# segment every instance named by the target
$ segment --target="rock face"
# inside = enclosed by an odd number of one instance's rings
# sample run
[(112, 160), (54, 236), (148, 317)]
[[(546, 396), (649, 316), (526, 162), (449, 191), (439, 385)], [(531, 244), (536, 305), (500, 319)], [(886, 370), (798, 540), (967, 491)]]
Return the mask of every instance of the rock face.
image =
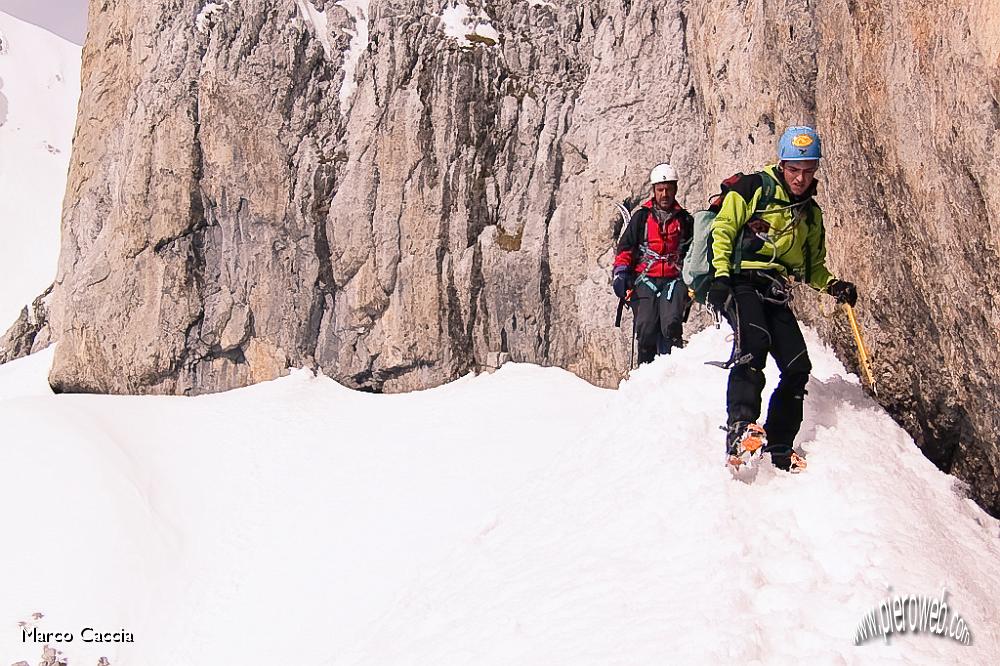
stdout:
[[(1000, 515), (1000, 414), (995, 405), (1000, 389), (1000, 322), (998, 278), (1000, 229), (1000, 190), (991, 184), (1000, 162), (1000, 13), (995, 3), (960, 3), (937, 7), (911, 2), (835, 4), (815, 15), (824, 46), (817, 54), (817, 119), (826, 128), (834, 155), (827, 173), (831, 252), (838, 272), (857, 278), (866, 297), (862, 309), (869, 344), (874, 350), (881, 380), (880, 401), (913, 436), (932, 462), (970, 482), (973, 496), (994, 515)], [(819, 326), (846, 356), (853, 356), (850, 332), (842, 317)]]
[[(613, 328), (608, 276), (616, 228), (613, 202), (643, 196), (649, 166), (669, 160), (683, 172), (680, 200), (696, 210), (725, 175), (766, 163), (784, 125), (816, 122), (825, 138), (822, 194), (832, 269), (857, 283), (864, 297), (859, 312), (880, 373), (881, 399), (936, 463), (970, 481), (973, 496), (996, 515), (1000, 512), (997, 388), (997, 252), (1000, 194), (986, 179), (1000, 168), (1000, 13), (971, 1), (930, 5), (912, 0), (789, 0), (779, 2), (501, 0), (448, 7), (443, 1), (189, 0), (107, 0), (92, 4), (80, 112), (63, 221), (63, 247), (51, 307), (51, 334), (59, 343), (50, 382), (60, 391), (185, 394), (221, 390), (279, 376), (290, 366), (311, 366), (353, 387), (398, 392), (442, 383), (501, 357), (564, 367), (600, 385), (615, 386), (628, 364), (628, 336)], [(849, 359), (851, 335), (840, 318), (827, 320), (804, 298), (799, 307)]]

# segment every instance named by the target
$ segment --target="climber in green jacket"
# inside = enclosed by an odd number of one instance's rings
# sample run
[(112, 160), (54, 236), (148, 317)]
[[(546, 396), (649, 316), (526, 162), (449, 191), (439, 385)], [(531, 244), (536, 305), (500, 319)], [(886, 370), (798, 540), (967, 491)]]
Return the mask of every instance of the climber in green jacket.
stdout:
[[(738, 179), (726, 195), (711, 228), (711, 245), (714, 276), (707, 299), (712, 308), (727, 318), (737, 333), (742, 361), (730, 369), (727, 393), (728, 419), (726, 445), (730, 462), (738, 467), (740, 456), (765, 437), (773, 465), (786, 470), (804, 466), (804, 460), (793, 451), (793, 443), (802, 422), (803, 401), (811, 368), (806, 345), (790, 305), (790, 279), (806, 283), (852, 305), (858, 300), (854, 284), (836, 279), (826, 266), (826, 247), (822, 211), (813, 198), (817, 189), (816, 173), (822, 156), (820, 137), (812, 127), (790, 127), (779, 140), (779, 163)], [(765, 381), (763, 370), (769, 352), (774, 358), (782, 376), (771, 397), (762, 435), (756, 422), (761, 412), (761, 394)]]

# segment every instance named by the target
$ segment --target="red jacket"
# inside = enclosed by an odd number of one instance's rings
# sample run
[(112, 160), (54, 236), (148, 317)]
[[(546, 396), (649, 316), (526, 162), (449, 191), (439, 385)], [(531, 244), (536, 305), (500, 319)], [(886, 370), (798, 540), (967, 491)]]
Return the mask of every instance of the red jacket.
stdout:
[(682, 262), (693, 233), (693, 217), (675, 201), (671, 212), (671, 216), (661, 228), (652, 209), (652, 198), (634, 212), (629, 223), (618, 244), (614, 267), (626, 266), (639, 275), (644, 272), (646, 276), (652, 278), (676, 278), (680, 276)]

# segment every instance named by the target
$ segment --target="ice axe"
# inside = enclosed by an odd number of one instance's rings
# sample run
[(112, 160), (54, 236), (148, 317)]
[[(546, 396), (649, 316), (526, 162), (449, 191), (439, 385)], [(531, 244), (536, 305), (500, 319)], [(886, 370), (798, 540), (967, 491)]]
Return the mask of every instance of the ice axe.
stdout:
[[(618, 310), (615, 314), (615, 328), (620, 328), (622, 324), (622, 314), (627, 306), (631, 309), (632, 291), (630, 288), (623, 298), (618, 299)], [(618, 211), (618, 214), (622, 216), (622, 229), (621, 233), (625, 234), (625, 229), (628, 225), (629, 219), (629, 215), (628, 208), (618, 202), (614, 205)], [(634, 335), (633, 342), (634, 344)]]
[(752, 353), (743, 353), (741, 341), (738, 308), (731, 294), (727, 299), (723, 311), (718, 311), (709, 305), (709, 311), (713, 316), (716, 329), (720, 328), (721, 321), (724, 319), (728, 321), (733, 331), (733, 344), (730, 358), (726, 361), (706, 361), (705, 364), (727, 370), (749, 363), (752, 359)]
[[(631, 308), (632, 289), (627, 290), (625, 298), (619, 300), (615, 321), (615, 327), (620, 327), (623, 312), (626, 307)], [(619, 235), (619, 239), (625, 232), (630, 222), (631, 215), (629, 209), (622, 203), (616, 203), (616, 210), (620, 214), (622, 221), (622, 226)], [(634, 314), (633, 315), (633, 320), (629, 366), (629, 372), (633, 369), (635, 353), (636, 329)]]
[(624, 233), (625, 229), (627, 228), (631, 218), (631, 214), (628, 208), (622, 203), (616, 203), (616, 208), (620, 215), (622, 219), (623, 225), (620, 233)]
[(877, 395), (876, 385), (871, 368), (869, 355), (865, 346), (860, 329), (855, 316), (853, 307), (847, 303), (843, 304), (849, 320), (858, 352), (860, 364), (874, 396)]
[[(843, 303), (843, 306), (848, 316), (856, 346), (858, 350), (859, 360), (864, 377), (867, 381), (873, 394), (877, 396), (876, 383), (872, 372), (869, 355), (863, 340), (859, 325), (855, 316), (853, 307), (848, 303)], [(814, 287), (806, 282), (795, 282), (795, 284), (803, 285), (821, 294), (826, 293)], [(820, 311), (825, 316), (830, 316), (825, 313), (822, 306), (822, 302), (820, 302)]]
[[(628, 290), (625, 298), (620, 299), (617, 308), (614, 327), (620, 327), (623, 312), (626, 307), (631, 307), (631, 290)], [(630, 214), (628, 209), (621, 203), (616, 203), (616, 208), (622, 218), (623, 224), (621, 234), (623, 234), (629, 223), (630, 219)], [(634, 344), (634, 335), (633, 342)]]

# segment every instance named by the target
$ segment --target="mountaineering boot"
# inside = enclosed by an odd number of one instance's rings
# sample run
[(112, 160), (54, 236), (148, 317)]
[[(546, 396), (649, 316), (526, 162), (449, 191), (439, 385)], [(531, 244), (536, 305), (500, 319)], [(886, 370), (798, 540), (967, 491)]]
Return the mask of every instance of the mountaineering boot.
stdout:
[(771, 462), (776, 468), (793, 473), (797, 473), (803, 471), (806, 467), (806, 461), (804, 457), (794, 451), (791, 445), (784, 443), (780, 442), (770, 442), (763, 448), (762, 453), (770, 454)]
[(753, 455), (761, 453), (767, 441), (766, 434), (763, 428), (754, 422), (737, 421), (729, 425), (727, 432), (727, 463), (734, 468), (738, 468), (742, 465), (748, 463)]
[(805, 458), (794, 451), (780, 452), (774, 452), (770, 452), (772, 464), (779, 469), (793, 473), (798, 473), (804, 471), (807, 466)]

